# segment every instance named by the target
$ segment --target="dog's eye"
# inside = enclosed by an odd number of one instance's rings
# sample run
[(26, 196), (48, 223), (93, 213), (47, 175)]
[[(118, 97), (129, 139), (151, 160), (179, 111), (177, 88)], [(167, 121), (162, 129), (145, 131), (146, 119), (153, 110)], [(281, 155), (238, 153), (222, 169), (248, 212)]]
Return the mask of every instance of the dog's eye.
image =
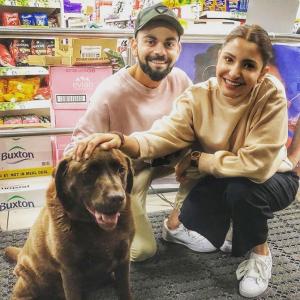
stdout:
[(118, 172), (120, 175), (124, 175), (126, 172), (126, 171), (125, 167), (121, 166), (118, 168)]

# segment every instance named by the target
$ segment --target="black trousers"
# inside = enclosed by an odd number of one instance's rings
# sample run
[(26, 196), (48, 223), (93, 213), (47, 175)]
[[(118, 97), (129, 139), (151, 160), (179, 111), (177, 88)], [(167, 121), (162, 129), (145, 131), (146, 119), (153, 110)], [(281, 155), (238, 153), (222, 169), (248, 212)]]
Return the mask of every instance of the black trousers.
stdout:
[(207, 238), (215, 247), (221, 248), (230, 225), (230, 219), (233, 223), (232, 256), (241, 256), (251, 249), (255, 246), (266, 242), (268, 234), (268, 229), (267, 220), (273, 218), (273, 212), (281, 210), (294, 201), (299, 184), (299, 177), (293, 172), (287, 172), (285, 173), (277, 173), (265, 182), (261, 184), (255, 183), (246, 178), (217, 178), (209, 176), (201, 180), (191, 191), (185, 200), (183, 204), (179, 218), (186, 228), (198, 232)]

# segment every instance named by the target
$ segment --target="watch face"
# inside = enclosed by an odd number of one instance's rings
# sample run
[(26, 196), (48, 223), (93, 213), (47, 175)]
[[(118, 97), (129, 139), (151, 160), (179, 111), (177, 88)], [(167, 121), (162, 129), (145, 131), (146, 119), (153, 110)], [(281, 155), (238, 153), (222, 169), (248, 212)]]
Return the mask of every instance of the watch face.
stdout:
[(198, 167), (198, 162), (201, 155), (201, 152), (197, 151), (193, 151), (192, 153), (191, 151), (191, 166), (196, 167)]
[(192, 153), (191, 151), (191, 160), (196, 161), (198, 161), (200, 157), (201, 153), (202, 152), (197, 151), (193, 151)]

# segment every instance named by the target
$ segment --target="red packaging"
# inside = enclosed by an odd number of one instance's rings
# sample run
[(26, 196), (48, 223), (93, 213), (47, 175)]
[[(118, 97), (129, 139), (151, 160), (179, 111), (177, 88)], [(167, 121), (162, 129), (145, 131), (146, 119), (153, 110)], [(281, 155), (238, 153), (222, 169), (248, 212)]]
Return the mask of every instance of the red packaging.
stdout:
[(2, 21), (2, 26), (19, 26), (20, 24), (19, 16), (18, 13), (10, 12), (3, 12), (1, 17)]
[(55, 45), (54, 40), (47, 40), (46, 47), (46, 51), (47, 55), (49, 55), (54, 56), (55, 54)]
[(27, 59), (28, 61), (28, 55), (32, 54), (31, 53), (30, 46), (30, 40), (24, 39), (16, 39), (12, 41), (10, 45), (10, 52), (17, 66), (24, 65), (28, 65)]
[(22, 116), (22, 123), (25, 124), (40, 123), (40, 122), (39, 118), (35, 115), (29, 114), (30, 115), (26, 115)]
[(0, 44), (0, 66), (6, 66), (8, 67), (15, 66), (15, 63), (7, 48), (2, 44)]
[(17, 124), (22, 124), (22, 120), (21, 116), (4, 116), (4, 125)]
[(41, 100), (45, 100), (50, 99), (51, 95), (50, 94), (50, 87), (48, 86), (46, 87), (40, 87), (37, 91), (35, 97), (34, 95), (34, 99)]
[(40, 40), (32, 40), (31, 43), (31, 54), (34, 55), (46, 55), (47, 53), (47, 40), (42, 40), (42, 39)]

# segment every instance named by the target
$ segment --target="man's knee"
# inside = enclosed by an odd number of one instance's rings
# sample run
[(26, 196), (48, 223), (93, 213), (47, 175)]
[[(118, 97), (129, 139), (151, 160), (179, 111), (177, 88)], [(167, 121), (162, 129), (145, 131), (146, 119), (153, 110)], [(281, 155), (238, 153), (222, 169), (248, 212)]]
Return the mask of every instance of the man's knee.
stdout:
[(148, 259), (152, 257), (156, 254), (157, 250), (157, 245), (155, 240), (153, 241), (148, 240), (147, 243), (145, 240), (145, 243), (141, 244), (137, 247), (133, 244), (132, 248), (131, 246), (130, 256), (130, 260), (133, 262), (140, 262)]

